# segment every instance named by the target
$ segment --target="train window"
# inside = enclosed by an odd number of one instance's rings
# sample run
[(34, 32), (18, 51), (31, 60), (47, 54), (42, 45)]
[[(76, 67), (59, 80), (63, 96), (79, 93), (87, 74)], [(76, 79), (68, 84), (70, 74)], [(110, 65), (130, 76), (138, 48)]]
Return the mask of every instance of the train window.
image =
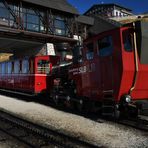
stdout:
[(22, 72), (23, 74), (27, 74), (29, 71), (29, 64), (28, 60), (23, 60), (22, 63)]
[(14, 73), (14, 62), (12, 62), (12, 66), (11, 73)]
[(2, 72), (2, 64), (0, 62), (0, 75)]
[(50, 70), (50, 64), (48, 60), (39, 60), (37, 64), (37, 72), (40, 74), (49, 74)]
[(89, 60), (93, 59), (94, 55), (94, 47), (93, 43), (88, 43), (90, 44), (86, 44), (86, 48), (87, 48), (86, 52), (86, 56), (87, 60)]
[(19, 61), (15, 61), (14, 64), (14, 73), (17, 74), (20, 72), (20, 62)]
[(30, 62), (30, 73), (33, 74), (34, 72), (34, 61), (32, 59)]
[(8, 62), (6, 62), (5, 65), (5, 72), (7, 75), (8, 71)]
[(2, 74), (5, 74), (5, 63), (2, 63)]
[(12, 70), (12, 63), (10, 62), (8, 62), (8, 68), (7, 66), (8, 70), (8, 74), (11, 74)]
[(98, 41), (98, 52), (99, 56), (110, 56), (113, 52), (113, 43), (112, 36), (107, 36), (99, 40)]
[(133, 38), (131, 34), (131, 33), (128, 32), (130, 31), (124, 31), (123, 34), (123, 43), (125, 51), (130, 52), (133, 50)]
[(76, 46), (72, 49), (73, 55), (73, 63), (75, 64), (82, 63), (83, 62), (82, 55), (83, 57), (82, 52), (82, 46)]

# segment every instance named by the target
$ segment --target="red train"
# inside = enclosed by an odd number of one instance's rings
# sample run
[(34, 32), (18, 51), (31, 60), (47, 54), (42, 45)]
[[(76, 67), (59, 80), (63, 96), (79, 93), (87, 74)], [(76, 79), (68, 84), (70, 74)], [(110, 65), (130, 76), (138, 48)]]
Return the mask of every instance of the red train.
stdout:
[(50, 56), (36, 56), (36, 57), (20, 59), (8, 61), (0, 63), (0, 86), (1, 90), (10, 91), (17, 93), (31, 95), (36, 95), (42, 93), (44, 93), (50, 91), (51, 87), (53, 86), (53, 82), (51, 74), (52, 66), (57, 65), (58, 59), (58, 57)]
[[(55, 85), (54, 93), (52, 93), (52, 97), (59, 101), (64, 97), (68, 106), (73, 102), (79, 109), (83, 109), (89, 111), (101, 111), (105, 115), (109, 115), (118, 117), (120, 115), (127, 116), (137, 116), (140, 109), (141, 110), (148, 110), (148, 56), (148, 43), (148, 32), (147, 34), (148, 26), (147, 22), (138, 21), (137, 23), (131, 24), (112, 30), (98, 34), (85, 40), (83, 48), (79, 47), (75, 47), (73, 50), (73, 63), (69, 66), (65, 72), (63, 77), (58, 75), (64, 72), (57, 72), (57, 77), (59, 82), (59, 86)], [(61, 66), (61, 70), (63, 69)]]
[(67, 50), (64, 48), (60, 50), (62, 57), (60, 62), (59, 56), (44, 56), (6, 62), (0, 64), (0, 85), (1, 89), (8, 89), (27, 93), (36, 94), (43, 92), (49, 93), (51, 98), (56, 104), (61, 103), (67, 106), (77, 107), (80, 110), (90, 111), (92, 112), (101, 111), (105, 115), (109, 115), (118, 117), (120, 115), (126, 116), (128, 115), (137, 116), (139, 110), (148, 109), (145, 104), (148, 104), (148, 57), (147, 47), (148, 37), (148, 26), (147, 22), (140, 22), (135, 23), (112, 30), (98, 34), (85, 40), (83, 47), (76, 46), (72, 49), (73, 55), (73, 60), (66, 60), (66, 54)]

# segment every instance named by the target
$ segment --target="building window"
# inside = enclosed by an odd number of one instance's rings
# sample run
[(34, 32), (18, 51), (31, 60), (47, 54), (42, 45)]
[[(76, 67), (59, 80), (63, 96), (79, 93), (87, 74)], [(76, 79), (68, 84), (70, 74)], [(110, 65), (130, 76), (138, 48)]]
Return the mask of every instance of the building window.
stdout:
[(39, 25), (30, 23), (27, 23), (27, 30), (34, 31), (40, 32), (39, 31)]
[(58, 17), (56, 17), (54, 21), (55, 34), (57, 35), (66, 36), (67, 34), (66, 26), (64, 18)]
[[(49, 17), (49, 29), (48, 27), (49, 33), (62, 36), (70, 36), (71, 26), (71, 16), (70, 18), (66, 16), (59, 13), (57, 15), (57, 12), (53, 11), (52, 15), (46, 16), (46, 9), (36, 9), (36, 7), (33, 7), (26, 5), (23, 1), (22, 5), (24, 7), (19, 7), (19, 3), (17, 1), (15, 2), (9, 2), (8, 4), (10, 8), (13, 11), (10, 11), (14, 14), (11, 14), (9, 10), (7, 10), (7, 9), (1, 1), (0, 4), (0, 25), (8, 26), (13, 28), (17, 28), (30, 31), (41, 32), (45, 33), (47, 30), (46, 18)], [(21, 26), (18, 26), (19, 25)]]
[[(39, 27), (40, 31), (41, 32), (45, 32), (46, 30), (45, 23), (44, 25), (41, 19), (39, 20), (40, 22), (40, 29)], [(44, 12), (40, 12), (41, 17), (44, 18), (46, 17)]]
[(6, 26), (10, 25), (9, 24), (9, 11), (6, 9), (2, 3), (1, 1), (0, 4), (0, 24)]
[(39, 16), (37, 16), (35, 12), (33, 11), (35, 10), (27, 9), (26, 19), (25, 23), (26, 21), (27, 27), (26, 25), (27, 29), (27, 30), (39, 32)]
[(116, 17), (118, 17), (118, 12), (116, 12)]
[(112, 36), (108, 36), (106, 37), (105, 37), (101, 39), (98, 40), (98, 52), (99, 56), (108, 56), (112, 55), (113, 51), (113, 43)]

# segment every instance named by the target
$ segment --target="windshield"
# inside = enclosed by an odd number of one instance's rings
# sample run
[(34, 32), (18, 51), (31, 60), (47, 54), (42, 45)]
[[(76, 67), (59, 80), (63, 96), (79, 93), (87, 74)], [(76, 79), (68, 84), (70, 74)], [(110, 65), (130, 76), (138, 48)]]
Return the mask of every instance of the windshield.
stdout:
[(133, 37), (132, 33), (131, 33), (127, 30), (122, 32), (124, 33), (122, 34), (123, 36), (123, 43), (125, 51), (130, 52), (132, 52), (133, 48)]
[(39, 60), (37, 64), (37, 73), (40, 74), (49, 74), (50, 72), (50, 62), (47, 60)]

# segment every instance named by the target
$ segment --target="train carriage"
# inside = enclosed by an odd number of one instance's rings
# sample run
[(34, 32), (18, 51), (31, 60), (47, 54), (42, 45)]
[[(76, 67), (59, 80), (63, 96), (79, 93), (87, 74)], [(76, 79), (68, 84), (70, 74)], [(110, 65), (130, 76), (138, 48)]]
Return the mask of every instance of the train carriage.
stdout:
[(56, 56), (34, 56), (36, 57), (26, 58), (22, 58), (14, 60), (3, 62), (0, 63), (0, 88), (6, 91), (20, 92), (26, 94), (34, 95), (42, 93), (46, 93), (49, 92), (53, 84), (51, 73), (52, 67), (52, 65), (57, 64), (56, 62), (58, 61)]

